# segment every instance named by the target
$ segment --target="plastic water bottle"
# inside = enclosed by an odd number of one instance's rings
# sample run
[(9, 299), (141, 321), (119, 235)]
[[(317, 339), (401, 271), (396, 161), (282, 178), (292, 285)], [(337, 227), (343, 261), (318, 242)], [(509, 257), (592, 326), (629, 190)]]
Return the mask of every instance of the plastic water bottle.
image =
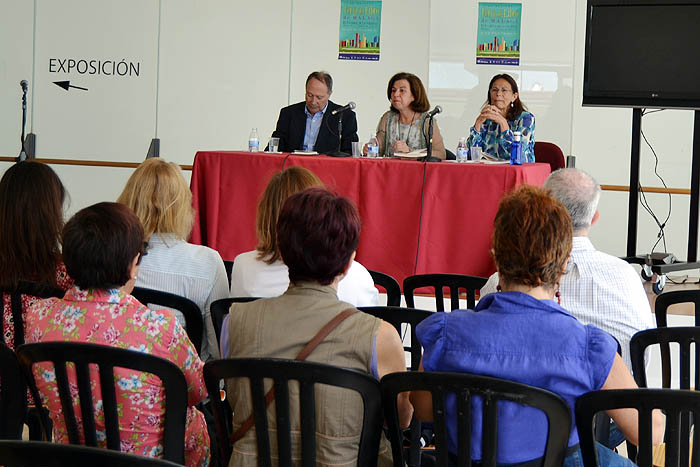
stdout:
[(513, 141), (511, 146), (510, 159), (510, 165), (522, 165), (522, 157), (521, 132), (513, 132)]
[(458, 145), (456, 149), (456, 158), (457, 162), (464, 162), (468, 160), (468, 150), (466, 142), (466, 137), (460, 137)]
[(258, 135), (257, 128), (252, 128), (252, 130), (249, 137), (249, 143), (248, 148), (249, 152), (258, 152), (259, 148), (259, 139)]
[(372, 158), (377, 158), (378, 156), (379, 150), (379, 146), (377, 138), (375, 133), (372, 133), (370, 137), (369, 141), (367, 144), (368, 147), (367, 152), (367, 157)]

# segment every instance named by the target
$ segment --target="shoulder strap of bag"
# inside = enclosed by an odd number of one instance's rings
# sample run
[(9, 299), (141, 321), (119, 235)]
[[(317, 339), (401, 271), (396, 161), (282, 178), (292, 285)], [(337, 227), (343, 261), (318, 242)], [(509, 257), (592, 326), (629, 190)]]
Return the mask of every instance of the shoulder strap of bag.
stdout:
[[(354, 308), (349, 308), (338, 314), (325, 325), (306, 345), (295, 358), (296, 361), (304, 361), (320, 343), (326, 338), (328, 334), (336, 328), (340, 323), (353, 314), (360, 311)], [(232, 444), (241, 439), (254, 424), (254, 417), (252, 413), (235, 432), (229, 437)], [(267, 408), (275, 398), (273, 387), (265, 394), (265, 407)]]

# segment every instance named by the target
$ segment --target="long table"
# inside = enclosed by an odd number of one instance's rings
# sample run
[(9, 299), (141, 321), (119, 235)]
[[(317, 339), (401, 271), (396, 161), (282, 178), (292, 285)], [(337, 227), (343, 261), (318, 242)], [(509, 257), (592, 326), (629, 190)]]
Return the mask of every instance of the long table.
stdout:
[(224, 259), (232, 260), (240, 253), (254, 249), (256, 245), (255, 224), (257, 204), (271, 176), (285, 167), (300, 165), (313, 171), (331, 190), (353, 199), (359, 210), (363, 224), (356, 260), (366, 267), (390, 274), (400, 282), (409, 275), (424, 273), (461, 273), (487, 277), (495, 270), (489, 251), (493, 223), (501, 195), (524, 183), (541, 185), (551, 171), (548, 164), (535, 163), (519, 166), (488, 164), (425, 163), (392, 159), (363, 159), (220, 151), (199, 151), (195, 157), (191, 181), (196, 218), (191, 237), (191, 242), (209, 246), (217, 250)]

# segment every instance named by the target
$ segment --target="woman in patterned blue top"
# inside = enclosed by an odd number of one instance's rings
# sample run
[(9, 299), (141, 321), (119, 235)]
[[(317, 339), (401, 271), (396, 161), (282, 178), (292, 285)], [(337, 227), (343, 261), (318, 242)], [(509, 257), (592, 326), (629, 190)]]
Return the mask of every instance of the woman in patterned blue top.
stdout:
[(534, 145), (535, 119), (533, 114), (528, 112), (519, 98), (518, 87), (514, 79), (508, 74), (498, 74), (491, 79), (487, 96), (487, 101), (476, 120), (474, 126), (470, 128), (470, 133), (467, 143), (468, 147), (481, 147), (483, 152), (490, 156), (500, 159), (509, 159), (511, 146), (513, 139), (513, 132), (521, 132), (523, 162), (535, 162)]

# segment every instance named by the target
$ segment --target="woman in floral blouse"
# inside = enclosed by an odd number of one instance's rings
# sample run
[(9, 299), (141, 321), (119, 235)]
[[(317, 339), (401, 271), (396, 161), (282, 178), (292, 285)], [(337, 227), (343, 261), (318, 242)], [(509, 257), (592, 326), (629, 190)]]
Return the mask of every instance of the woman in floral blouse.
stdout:
[(519, 132), (521, 136), (523, 162), (535, 162), (534, 145), (535, 119), (533, 114), (527, 111), (520, 98), (516, 81), (509, 74), (497, 74), (490, 80), (487, 96), (487, 101), (477, 118), (473, 127), (469, 129), (468, 147), (481, 147), (483, 152), (494, 158), (506, 160), (510, 158), (511, 145), (514, 139), (513, 132)]
[[(138, 265), (144, 250), (144, 231), (138, 219), (128, 207), (115, 203), (100, 203), (79, 211), (66, 225), (63, 231), (63, 256), (66, 268), (76, 285), (61, 299), (54, 298), (38, 302), (28, 310), (26, 321), (27, 342), (58, 341), (86, 342), (128, 349), (155, 355), (173, 362), (183, 370), (188, 386), (188, 408), (186, 421), (185, 454), (187, 465), (206, 466), (209, 462), (209, 440), (204, 417), (194, 406), (207, 396), (202, 376), (203, 364), (183, 329), (169, 310), (151, 311), (130, 295), (139, 269)], [(125, 402), (120, 408), (120, 434), (122, 451), (150, 457), (162, 457), (162, 433), (161, 421), (164, 414), (164, 391), (157, 377), (137, 371), (115, 368), (116, 399)], [(49, 409), (54, 425), (54, 437), (57, 442), (69, 442), (56, 390), (55, 375), (50, 364), (35, 365), (35, 378), (45, 406)], [(95, 405), (99, 444), (106, 445), (101, 400), (96, 396)], [(76, 397), (76, 417), (80, 417)], [(95, 374), (94, 386), (100, 382)]]

